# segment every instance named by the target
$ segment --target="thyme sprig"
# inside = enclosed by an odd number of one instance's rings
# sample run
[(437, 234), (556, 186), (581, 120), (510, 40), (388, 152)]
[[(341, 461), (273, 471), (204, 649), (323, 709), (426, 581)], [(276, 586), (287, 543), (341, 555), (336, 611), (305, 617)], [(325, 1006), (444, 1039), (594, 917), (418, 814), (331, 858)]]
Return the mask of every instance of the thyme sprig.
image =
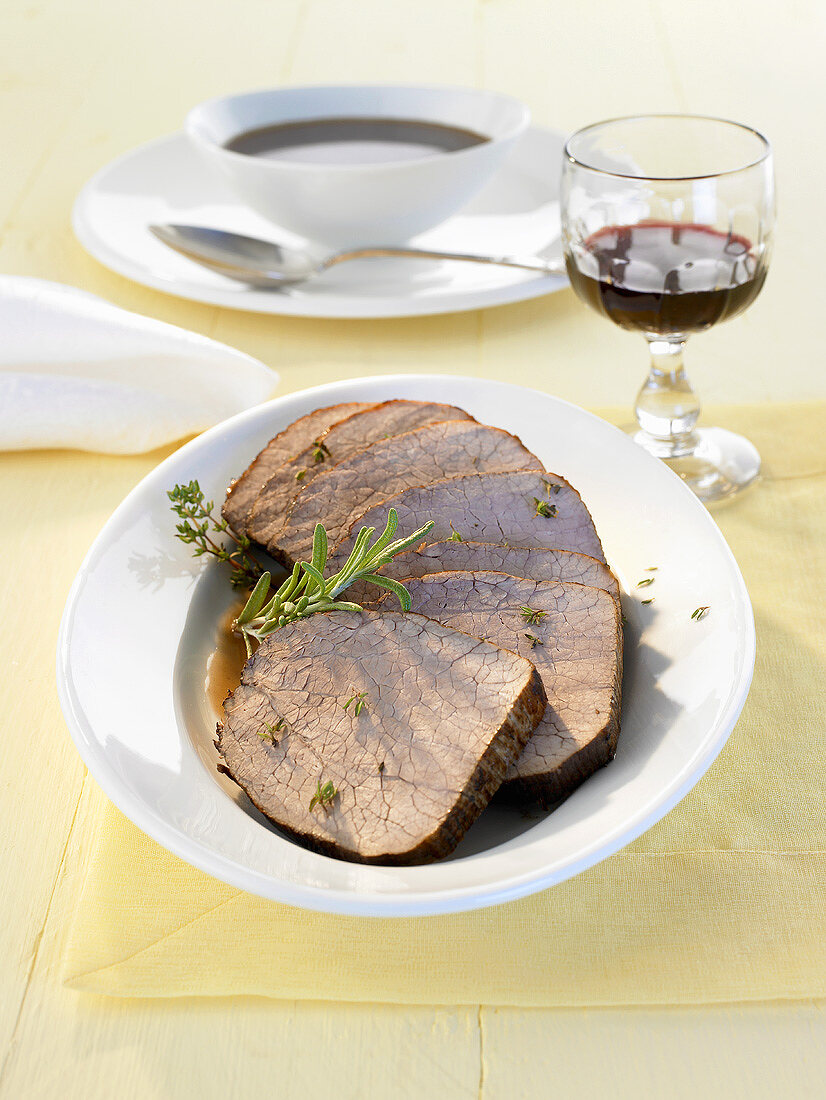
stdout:
[(320, 611), (340, 610), (361, 611), (360, 605), (336, 598), (357, 579), (370, 582), (395, 594), (405, 612), (410, 609), (410, 597), (403, 585), (393, 579), (378, 575), (377, 571), (399, 554), (413, 546), (433, 528), (430, 521), (408, 537), (392, 541), (398, 525), (398, 514), (391, 507), (384, 532), (370, 545), (376, 528), (366, 527), (358, 531), (353, 548), (343, 567), (333, 577), (325, 578), (324, 571), (328, 556), (328, 540), (326, 530), (320, 522), (316, 525), (313, 543), (312, 562), (297, 562), (290, 576), (268, 600), (271, 576), (267, 571), (261, 576), (244, 608), (235, 623), (235, 628), (243, 635), (248, 654), (252, 654), (252, 639), (260, 641), (282, 626)]
[[(262, 568), (250, 551), (250, 539), (233, 533), (223, 516), (219, 521), (213, 514), (214, 502), (205, 500), (198, 481), (194, 480), (186, 484), (177, 484), (167, 493), (171, 509), (182, 521), (176, 525), (176, 535), (183, 543), (193, 545), (193, 555), (210, 554), (231, 566), (230, 582), (234, 588), (252, 588), (262, 574)], [(224, 535), (235, 543), (234, 547), (229, 546), (223, 541)]]

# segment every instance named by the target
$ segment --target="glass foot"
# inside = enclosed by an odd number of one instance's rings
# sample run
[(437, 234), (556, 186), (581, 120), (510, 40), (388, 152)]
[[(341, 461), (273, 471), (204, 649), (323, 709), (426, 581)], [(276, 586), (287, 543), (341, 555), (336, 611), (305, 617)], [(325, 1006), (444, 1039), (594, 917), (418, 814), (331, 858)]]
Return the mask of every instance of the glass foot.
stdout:
[(760, 471), (760, 457), (755, 447), (745, 438), (722, 428), (698, 428), (692, 434), (698, 441), (690, 454), (664, 457), (655, 440), (642, 430), (634, 435), (634, 441), (662, 459), (692, 490), (705, 503), (729, 498), (753, 483)]

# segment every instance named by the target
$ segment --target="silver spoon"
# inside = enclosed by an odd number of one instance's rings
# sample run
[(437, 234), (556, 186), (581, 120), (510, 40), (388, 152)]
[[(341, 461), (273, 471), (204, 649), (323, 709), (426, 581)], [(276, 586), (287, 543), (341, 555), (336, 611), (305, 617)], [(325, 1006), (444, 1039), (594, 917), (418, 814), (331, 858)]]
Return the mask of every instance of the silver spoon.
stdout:
[(284, 287), (298, 284), (320, 274), (336, 264), (355, 259), (391, 256), (463, 261), (508, 266), (550, 275), (565, 275), (565, 268), (562, 260), (547, 260), (534, 256), (491, 256), (399, 247), (366, 247), (342, 251), (323, 258), (269, 241), (211, 228), (186, 225), (149, 225), (150, 232), (164, 244), (192, 260), (227, 277), (255, 287), (268, 288)]

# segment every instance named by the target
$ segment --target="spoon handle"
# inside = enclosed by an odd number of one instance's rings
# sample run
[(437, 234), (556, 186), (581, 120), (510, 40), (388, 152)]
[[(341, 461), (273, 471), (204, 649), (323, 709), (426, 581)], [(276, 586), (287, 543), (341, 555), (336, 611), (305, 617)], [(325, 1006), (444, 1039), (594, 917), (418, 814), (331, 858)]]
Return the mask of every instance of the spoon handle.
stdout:
[(455, 252), (387, 246), (373, 246), (343, 251), (327, 258), (323, 264), (324, 270), (338, 263), (355, 259), (394, 256), (462, 261), (513, 267), (551, 275), (564, 275), (566, 272), (563, 260), (544, 260), (535, 256), (488, 256)]

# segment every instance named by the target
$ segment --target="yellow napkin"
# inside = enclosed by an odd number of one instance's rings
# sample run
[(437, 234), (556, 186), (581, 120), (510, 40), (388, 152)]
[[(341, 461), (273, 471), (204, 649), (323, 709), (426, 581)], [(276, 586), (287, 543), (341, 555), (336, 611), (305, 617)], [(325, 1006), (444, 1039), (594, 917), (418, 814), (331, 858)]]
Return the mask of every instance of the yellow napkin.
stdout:
[(753, 688), (742, 718), (716, 764), (676, 810), (632, 845), (585, 873), (544, 893), (500, 907), (444, 917), (395, 920), (329, 916), (276, 905), (221, 884), (164, 852), (108, 804), (103, 813), (96, 850), (90, 860), (65, 961), (65, 979), (73, 988), (123, 996), (261, 994), (270, 997), (453, 1004), (588, 1005), (694, 1003), (826, 996), (826, 827), (823, 810), (826, 749), (826, 404), (718, 410), (714, 420), (752, 437), (764, 457), (764, 478), (753, 490), (714, 513), (744, 572), (755, 608), (758, 634), (758, 662)]

